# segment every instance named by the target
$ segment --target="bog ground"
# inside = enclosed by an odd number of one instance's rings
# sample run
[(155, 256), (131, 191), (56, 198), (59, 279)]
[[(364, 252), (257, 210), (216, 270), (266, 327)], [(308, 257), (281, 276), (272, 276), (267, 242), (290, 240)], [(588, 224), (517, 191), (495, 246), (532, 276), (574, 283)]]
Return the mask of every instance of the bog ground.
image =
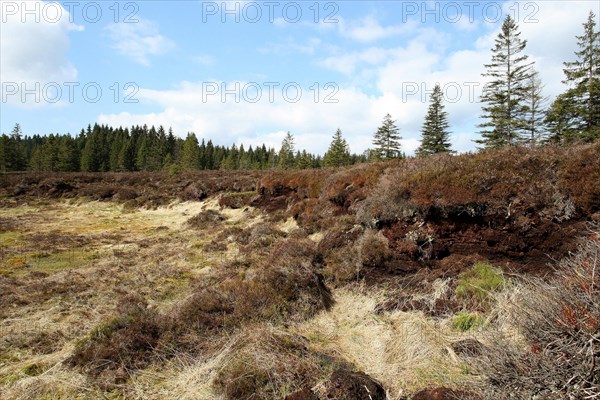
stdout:
[(505, 149), (458, 156), (440, 156), (325, 170), (94, 174), (7, 174), (0, 178), (0, 392), (3, 399), (149, 398), (160, 399), (336, 399), (466, 398), (570, 398), (598, 396), (600, 307), (597, 269), (600, 209), (600, 146), (589, 145), (569, 148)]

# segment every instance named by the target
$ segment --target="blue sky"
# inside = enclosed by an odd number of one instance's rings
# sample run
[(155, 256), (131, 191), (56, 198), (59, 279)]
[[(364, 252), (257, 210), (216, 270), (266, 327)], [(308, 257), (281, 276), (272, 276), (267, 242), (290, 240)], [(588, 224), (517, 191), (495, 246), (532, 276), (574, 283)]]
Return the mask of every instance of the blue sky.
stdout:
[(428, 102), (427, 92), (439, 81), (446, 96), (454, 146), (459, 151), (473, 150), (480, 107), (478, 99), (485, 80), (480, 76), (491, 57), (491, 46), (504, 16), (509, 13), (517, 19), (524, 39), (528, 39), (527, 53), (535, 63), (545, 84), (545, 94), (552, 98), (563, 90), (562, 62), (572, 60), (578, 36), (590, 10), (600, 15), (596, 1), (472, 1), (440, 2), (410, 1), (82, 1), (58, 2), (1, 0), (0, 79), (2, 84), (0, 131), (8, 134), (18, 121), (25, 134), (76, 133), (87, 124), (97, 122), (114, 126), (140, 124), (171, 126), (177, 135), (184, 137), (189, 130), (218, 144), (263, 144), (278, 147), (286, 131), (294, 133), (298, 147), (323, 154), (335, 130), (340, 127), (353, 152), (361, 152), (370, 146), (372, 135), (386, 113), (390, 113), (401, 130), (404, 150), (410, 154), (418, 146), (419, 132)]

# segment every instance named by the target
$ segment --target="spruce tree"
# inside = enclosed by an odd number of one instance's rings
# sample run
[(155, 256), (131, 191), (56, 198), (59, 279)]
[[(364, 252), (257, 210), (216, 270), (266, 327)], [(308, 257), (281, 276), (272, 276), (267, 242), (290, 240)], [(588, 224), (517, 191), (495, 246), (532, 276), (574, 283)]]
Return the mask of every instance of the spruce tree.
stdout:
[(596, 30), (596, 16), (591, 10), (587, 20), (583, 25), (585, 33), (581, 36), (577, 36), (579, 51), (574, 52), (578, 59), (573, 62), (566, 62), (564, 71), (566, 78), (564, 82), (570, 86), (569, 90), (565, 93), (566, 100), (574, 107), (575, 114), (573, 124), (577, 132), (578, 139), (589, 142), (600, 138), (600, 30)]
[(23, 171), (27, 168), (27, 163), (23, 143), (22, 131), (19, 123), (16, 123), (12, 131), (10, 138), (10, 142), (9, 147), (7, 152), (8, 158), (8, 163), (12, 171)]
[(342, 131), (338, 128), (336, 132), (333, 136), (330, 146), (323, 159), (324, 166), (335, 167), (343, 166), (349, 164), (350, 158), (349, 147), (346, 141), (342, 136)]
[(482, 139), (475, 141), (487, 147), (499, 147), (509, 144), (514, 144), (523, 133), (526, 127), (525, 115), (527, 108), (525, 101), (529, 88), (531, 63), (527, 62), (528, 56), (522, 53), (528, 41), (520, 39), (521, 34), (518, 30), (518, 26), (510, 15), (507, 15), (502, 25), (501, 31), (495, 41), (491, 63), (485, 65), (487, 71), (482, 75), (491, 79), (484, 88), (481, 100), (484, 104), (482, 108), (483, 113), (482, 117), (488, 121), (480, 124)]
[(536, 70), (532, 68), (529, 80), (528, 90), (525, 96), (526, 112), (525, 111), (526, 123), (525, 134), (521, 137), (522, 142), (526, 143), (533, 146), (542, 140), (547, 131), (545, 122), (546, 118), (546, 106), (548, 98), (543, 95), (543, 90), (544, 86), (541, 81), (539, 74)]
[(69, 134), (62, 136), (59, 140), (57, 156), (58, 160), (57, 169), (64, 172), (76, 172), (79, 168), (79, 157), (75, 141)]
[(573, 143), (576, 139), (577, 135), (575, 120), (576, 110), (567, 95), (564, 93), (556, 97), (547, 111), (545, 121), (544, 121), (548, 131), (548, 135), (545, 141), (552, 143), (564, 145)]
[(431, 97), (431, 102), (428, 109), (421, 132), (422, 137), (420, 146), (417, 150), (417, 155), (422, 156), (426, 156), (432, 154), (444, 152), (452, 152), (449, 140), (449, 124), (447, 120), (447, 113), (444, 109), (443, 100), (443, 95), (439, 84), (436, 84)]
[(374, 135), (373, 143), (375, 147), (375, 157), (378, 159), (387, 159), (396, 158), (401, 156), (400, 149), (400, 143), (401, 137), (399, 133), (399, 129), (396, 127), (395, 122), (389, 113), (384, 118), (381, 126), (377, 130)]
[(81, 154), (81, 170), (84, 172), (97, 172), (101, 171), (102, 165), (102, 139), (100, 136), (100, 128), (97, 124), (90, 132), (89, 125), (84, 147)]
[(302, 169), (308, 169), (313, 167), (313, 161), (311, 155), (305, 150), (301, 151), (303, 152), (298, 152), (296, 159), (296, 162), (297, 168)]
[(0, 137), (0, 173), (5, 173), (10, 170), (10, 166), (8, 160), (9, 156), (10, 140), (6, 134), (2, 134)]
[(295, 167), (295, 159), (294, 155), (295, 149), (294, 138), (292, 134), (288, 131), (282, 142), (282, 144), (279, 152), (278, 163), (278, 167), (281, 169), (290, 169)]
[(189, 132), (187, 136), (183, 145), (182, 164), (183, 168), (188, 169), (197, 169), (199, 162), (199, 153), (198, 142), (196, 136), (193, 132)]

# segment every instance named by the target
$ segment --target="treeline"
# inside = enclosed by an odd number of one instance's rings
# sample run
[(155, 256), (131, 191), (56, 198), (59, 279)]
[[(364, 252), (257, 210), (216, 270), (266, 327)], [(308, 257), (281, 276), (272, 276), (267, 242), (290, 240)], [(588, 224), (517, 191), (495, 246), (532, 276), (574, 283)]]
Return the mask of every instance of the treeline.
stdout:
[(248, 147), (233, 145), (231, 147), (214, 145), (211, 140), (198, 142), (195, 133), (189, 133), (185, 139), (175, 136), (171, 128), (167, 133), (163, 127), (134, 126), (130, 128), (114, 128), (102, 125), (89, 126), (74, 137), (68, 134), (59, 134), (23, 136), (20, 125), (16, 124), (10, 135), (3, 134), (0, 139), (0, 172), (30, 170), (35, 171), (84, 172), (156, 171), (178, 169), (195, 169), (212, 170), (223, 169), (318, 168), (328, 165), (348, 165), (366, 161), (366, 157), (347, 153), (341, 162), (337, 158), (331, 163), (332, 154), (326, 154), (325, 158), (303, 151), (295, 150), (292, 135), (288, 133), (279, 151), (265, 146)]

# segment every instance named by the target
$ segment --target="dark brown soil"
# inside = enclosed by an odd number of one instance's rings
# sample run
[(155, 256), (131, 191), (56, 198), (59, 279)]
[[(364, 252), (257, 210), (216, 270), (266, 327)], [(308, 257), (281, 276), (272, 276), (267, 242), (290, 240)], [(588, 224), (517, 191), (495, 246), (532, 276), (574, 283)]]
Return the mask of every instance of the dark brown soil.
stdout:
[(410, 397), (410, 400), (477, 400), (481, 398), (473, 393), (458, 390), (454, 390), (442, 387), (422, 390)]
[(362, 372), (353, 372), (343, 369), (339, 369), (333, 373), (329, 381), (325, 383), (326, 393), (324, 399), (349, 400), (386, 400), (386, 394), (381, 384)]

